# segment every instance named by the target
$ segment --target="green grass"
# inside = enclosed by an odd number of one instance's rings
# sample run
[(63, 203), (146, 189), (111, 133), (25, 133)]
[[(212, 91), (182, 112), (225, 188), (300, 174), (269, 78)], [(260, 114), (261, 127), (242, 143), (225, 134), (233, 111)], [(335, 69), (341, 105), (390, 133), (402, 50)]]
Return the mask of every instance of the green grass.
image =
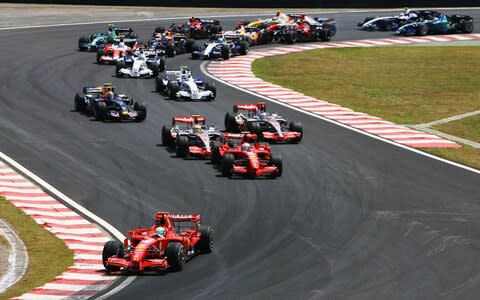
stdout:
[(2, 197), (0, 197), (0, 218), (4, 220), (14, 228), (19, 236), (26, 245), (29, 257), (29, 264), (27, 272), (23, 278), (3, 294), (0, 294), (0, 299), (6, 299), (18, 296), (33, 289), (53, 280), (56, 276), (60, 274), (73, 264), (73, 254), (71, 250), (67, 248), (65, 244), (51, 233), (40, 226), (35, 221)]
[(474, 141), (480, 143), (480, 115), (476, 115), (468, 118), (461, 119), (457, 121), (446, 123), (439, 125), (433, 126), (432, 128), (438, 131), (444, 132), (448, 134), (460, 137), (466, 139)]
[[(264, 58), (254, 61), (253, 70), (257, 76), (267, 81), (287, 87), (313, 97), (334, 103), (400, 124), (422, 124), (480, 109), (480, 52), (478, 47), (470, 46), (458, 46), (438, 47), (386, 47), (364, 48), (322, 49)], [(480, 150), (465, 146), (460, 149), (423, 149), (427, 152), (480, 169)], [(434, 129), (472, 140), (480, 141), (480, 118), (473, 118), (456, 124), (447, 124)]]
[(7, 240), (2, 236), (0, 236), (0, 244), (4, 246), (9, 247), (9, 244)]
[(480, 86), (477, 81), (480, 76), (480, 52), (478, 47), (386, 47), (384, 48), (353, 48), (312, 50), (304, 52), (264, 58), (257, 60), (253, 63), (254, 73), (265, 80), (291, 88), (308, 95), (402, 124), (415, 124), (424, 123), (475, 110), (480, 108)]

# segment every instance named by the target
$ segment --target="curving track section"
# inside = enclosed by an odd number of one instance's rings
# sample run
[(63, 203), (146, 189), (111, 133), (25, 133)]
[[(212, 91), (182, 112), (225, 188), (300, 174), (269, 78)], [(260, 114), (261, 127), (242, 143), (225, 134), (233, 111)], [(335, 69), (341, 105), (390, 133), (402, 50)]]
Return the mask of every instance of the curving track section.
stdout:
[[(1, 87), (0, 92), (0, 149), (57, 188), (123, 232), (138, 225), (152, 223), (155, 210), (162, 209), (177, 212), (200, 212), (206, 222), (216, 229), (216, 252), (198, 257), (188, 263), (184, 271), (160, 276), (141, 276), (115, 297), (154, 299), (159, 297), (211, 299), (303, 299), (307, 298), (392, 299), (475, 298), (480, 292), (480, 273), (479, 175), (370, 138), (275, 104), (268, 104), (271, 109), (303, 123), (306, 134), (300, 145), (274, 145), (273, 150), (284, 157), (284, 176), (275, 180), (229, 180), (218, 176), (210, 164), (204, 161), (179, 160), (160, 145), (160, 129), (175, 114), (202, 113), (212, 123), (222, 125), (225, 112), (237, 101), (257, 101), (254, 97), (218, 84), (218, 98), (212, 103), (182, 103), (166, 100), (154, 92), (153, 80), (119, 80), (113, 76), (113, 67), (95, 65), (94, 54), (75, 52), (78, 35), (104, 29), (103, 24), (4, 31), (0, 32), (4, 52), (0, 60)], [(107, 82), (112, 81), (118, 89), (145, 101), (148, 106), (148, 119), (142, 124), (106, 124), (92, 121), (72, 110), (73, 96), (83, 85)], [(366, 13), (334, 14), (339, 24), (337, 40), (385, 37), (385, 33), (364, 33), (351, 29)], [(131, 24), (145, 39), (159, 22), (151, 21)], [(198, 73), (199, 62), (190, 61), (186, 55), (168, 61), (169, 65), (190, 64)], [(238, 18), (221, 18), (231, 28)], [(465, 12), (479, 19), (480, 13), (475, 10)]]

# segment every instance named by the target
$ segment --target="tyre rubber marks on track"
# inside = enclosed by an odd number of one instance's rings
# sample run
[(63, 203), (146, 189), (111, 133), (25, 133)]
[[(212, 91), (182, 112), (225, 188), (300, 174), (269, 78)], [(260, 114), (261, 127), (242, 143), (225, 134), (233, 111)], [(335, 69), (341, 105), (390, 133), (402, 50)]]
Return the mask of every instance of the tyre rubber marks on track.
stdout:
[(271, 49), (252, 51), (246, 56), (238, 56), (228, 60), (211, 62), (207, 68), (209, 73), (221, 80), (255, 93), (289, 105), (293, 107), (331, 119), (335, 121), (398, 143), (415, 148), (460, 148), (459, 144), (434, 135), (415, 130), (363, 113), (357, 112), (345, 107), (307, 96), (303, 94), (262, 80), (256, 77), (251, 70), (251, 64), (256, 59), (268, 56), (278, 55), (315, 49), (354, 47), (369, 47), (438, 42), (480, 40), (480, 34), (469, 34), (465, 35), (447, 35), (419, 37), (348, 41), (335, 43), (299, 44)]
[(54, 234), (63, 241), (74, 252), (74, 264), (51, 282), (13, 299), (86, 299), (105, 289), (118, 278), (105, 274), (101, 258), (104, 243), (111, 239), (104, 232), (87, 220), (46, 193), (27, 179), (20, 175), (7, 165), (0, 161), (0, 195), (22, 210), (44, 228)]

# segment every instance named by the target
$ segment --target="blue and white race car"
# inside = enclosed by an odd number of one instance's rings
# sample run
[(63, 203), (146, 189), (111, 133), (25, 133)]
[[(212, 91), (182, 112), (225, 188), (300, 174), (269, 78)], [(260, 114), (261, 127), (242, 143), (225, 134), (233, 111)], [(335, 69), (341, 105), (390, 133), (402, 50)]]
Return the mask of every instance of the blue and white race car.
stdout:
[(412, 22), (404, 25), (397, 29), (396, 34), (399, 35), (409, 36), (410, 35), (416, 35), (421, 36), (429, 34), (439, 34), (462, 33), (469, 33), (473, 32), (473, 19), (471, 16), (461, 15), (454, 15), (448, 16), (444, 14), (439, 14), (429, 18), (420, 20), (416, 22)]
[(205, 43), (205, 49), (199, 49), (197, 46), (192, 53), (192, 59), (228, 59), (233, 56), (240, 55), (246, 55), (249, 50), (249, 44), (241, 35), (237, 34), (224, 34), (214, 39), (210, 40)]
[(205, 79), (200, 76), (192, 76), (191, 72), (187, 66), (183, 66), (178, 69), (166, 69), (162, 77), (156, 77), (155, 86), (156, 91), (172, 99), (185, 100), (185, 99), (194, 100), (204, 100), (211, 101), (215, 99), (216, 95), (216, 87), (214, 83), (205, 81)]

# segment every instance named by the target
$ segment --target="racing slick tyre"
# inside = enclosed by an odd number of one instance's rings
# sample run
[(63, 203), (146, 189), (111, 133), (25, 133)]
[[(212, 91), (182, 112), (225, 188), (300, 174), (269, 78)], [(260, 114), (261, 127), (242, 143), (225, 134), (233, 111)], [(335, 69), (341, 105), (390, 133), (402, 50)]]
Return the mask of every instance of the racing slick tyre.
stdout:
[(167, 246), (165, 250), (165, 254), (167, 261), (169, 265), (169, 268), (175, 271), (179, 271), (182, 270), (184, 264), (186, 259), (183, 245), (179, 242), (170, 242)]
[(163, 81), (161, 77), (156, 77), (155, 80), (155, 90), (160, 93), (163, 94), (167, 93), (166, 92), (166, 87), (163, 83)]
[(288, 44), (292, 44), (296, 42), (296, 32), (292, 30), (290, 31), (288, 31), (285, 35), (285, 42)]
[(168, 147), (173, 146), (173, 140), (171, 136), (171, 127), (167, 126), (163, 126), (162, 129), (162, 145)]
[(244, 41), (243, 41), (241, 42), (240, 43), (239, 54), (242, 55), (247, 55), (249, 50), (249, 46), (248, 42)]
[(260, 140), (262, 139), (262, 132), (260, 124), (257, 122), (249, 122), (248, 124), (247, 122), (248, 129), (251, 133), (255, 133), (257, 135), (257, 139)]
[(87, 37), (83, 36), (79, 38), (78, 43), (79, 44), (79, 50), (81, 51), (85, 51), (88, 49), (82, 48), (80, 46), (81, 45), (87, 43), (91, 42), (90, 41)]
[(93, 113), (95, 120), (100, 121), (105, 121), (106, 115), (106, 106), (105, 102), (96, 102), (93, 111)]
[(280, 155), (278, 154), (272, 154), (270, 161), (270, 164), (277, 167), (277, 172), (272, 176), (279, 177), (282, 175), (283, 167), (282, 159)]
[(472, 33), (474, 29), (474, 27), (473, 22), (465, 22), (462, 27), (462, 32), (465, 33)]
[(428, 33), (428, 29), (427, 25), (423, 24), (419, 24), (416, 28), (416, 35), (420, 36), (424, 36)]
[(213, 100), (214, 100), (216, 96), (216, 86), (214, 82), (206, 82), (205, 86), (205, 90), (211, 91), (212, 93), (213, 94), (206, 99), (210, 101)]
[(98, 49), (97, 52), (96, 58), (96, 62), (99, 64), (103, 64), (103, 62), (101, 58), (104, 54), (104, 50), (102, 49)]
[(188, 53), (190, 53), (198, 48), (194, 47), (195, 45), (195, 40), (191, 39), (190, 39), (186, 41), (185, 46), (185, 51)]
[(219, 165), (221, 161), (220, 146), (221, 145), (217, 142), (214, 142), (212, 147), (211, 162), (214, 165)]
[(392, 31), (392, 29), (393, 25), (391, 20), (384, 20), (381, 22), (379, 22), (379, 29), (382, 31)]
[(135, 102), (133, 106), (134, 109), (136, 113), (137, 111), (137, 116), (135, 119), (136, 122), (141, 122), (145, 120), (147, 115), (147, 109), (145, 103), (143, 103)]
[(329, 41), (331, 37), (329, 33), (329, 30), (327, 29), (321, 29), (319, 33), (319, 37), (321, 41)]
[(301, 134), (299, 138), (293, 139), (292, 142), (297, 143), (301, 141), (303, 137), (303, 127), (301, 123), (299, 122), (290, 122), (289, 125), (289, 130), (294, 132), (298, 132)]
[(165, 68), (165, 65), (166, 59), (163, 55), (160, 59), (158, 64), (159, 68), (159, 72), (164, 72)]
[(176, 95), (179, 90), (179, 85), (175, 82), (169, 82), (167, 87), (168, 95), (170, 99), (175, 100), (177, 99), (177, 95)]
[(200, 229), (200, 239), (198, 243), (198, 249), (199, 249), (201, 253), (211, 253), (214, 247), (214, 229), (209, 226), (202, 226)]
[(170, 44), (166, 46), (165, 51), (166, 55), (169, 57), (174, 57), (176, 53), (175, 48), (175, 46)]
[(227, 60), (230, 58), (230, 49), (228, 45), (223, 45), (221, 49), (221, 55), (222, 59)]
[(153, 78), (154, 76), (155, 78), (159, 75), (160, 69), (160, 67), (158, 63), (156, 62), (152, 62), (149, 67), (152, 71), (152, 73), (153, 73), (151, 77)]
[(178, 136), (176, 140), (176, 156), (179, 157), (184, 158), (186, 157), (188, 153), (189, 143), (188, 137), (184, 136)]
[(77, 93), (75, 96), (74, 103), (74, 109), (75, 111), (84, 112), (85, 110), (85, 103), (82, 97)]
[(112, 266), (108, 266), (106, 263), (109, 257), (116, 256), (121, 259), (124, 255), (124, 249), (123, 244), (119, 241), (109, 241), (105, 243), (102, 254), (102, 261), (104, 266), (107, 271), (112, 272), (120, 270), (120, 267)]
[(154, 33), (163, 33), (165, 32), (165, 28), (163, 26), (159, 26), (155, 28)]
[(233, 167), (235, 158), (233, 154), (228, 153), (226, 154), (225, 154), (222, 160), (221, 171), (222, 171), (222, 175), (226, 177), (231, 177), (232, 175)]
[(121, 78), (125, 75), (121, 72), (121, 68), (122, 69), (126, 67), (125, 61), (121, 60), (116, 63), (116, 73), (115, 71), (116, 77)]
[(239, 130), (235, 117), (235, 115), (230, 113), (226, 113), (224, 121), (225, 129), (228, 132), (239, 132)]

